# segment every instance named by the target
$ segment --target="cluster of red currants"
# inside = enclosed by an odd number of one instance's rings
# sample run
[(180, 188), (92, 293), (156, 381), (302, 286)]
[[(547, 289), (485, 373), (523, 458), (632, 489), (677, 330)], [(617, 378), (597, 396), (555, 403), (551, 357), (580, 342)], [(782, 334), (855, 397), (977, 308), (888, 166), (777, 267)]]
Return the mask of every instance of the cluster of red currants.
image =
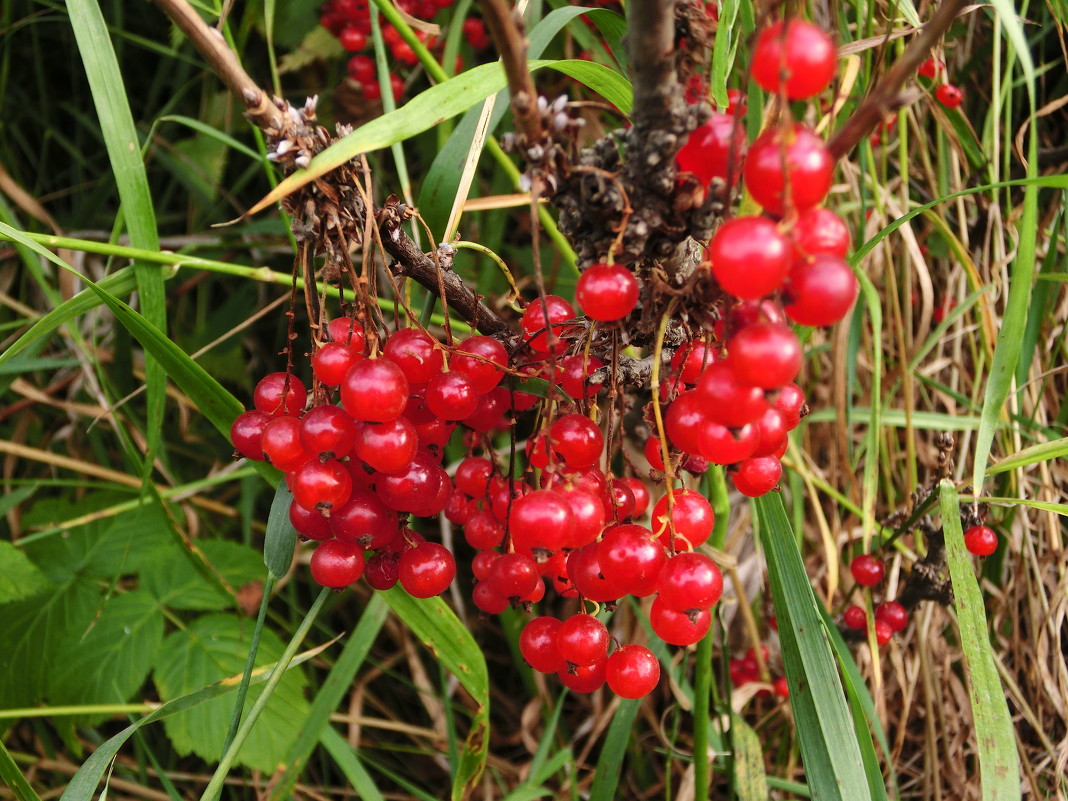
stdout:
[[(908, 623), (908, 610), (897, 601), (885, 600), (875, 608), (874, 633), (878, 645), (884, 645), (889, 642), (893, 634), (904, 630)], [(870, 588), (879, 584), (885, 576), (885, 566), (880, 560), (869, 554), (861, 554), (850, 563), (850, 571), (855, 581), (861, 586)], [(858, 605), (850, 605), (843, 614), (843, 622), (849, 629), (866, 630), (868, 626), (867, 614), (864, 608)]]
[[(935, 87), (935, 97), (942, 105), (949, 109), (955, 109), (960, 106), (963, 101), (963, 93), (959, 87), (945, 80)], [(936, 79), (940, 74), (944, 74), (946, 70), (945, 63), (931, 56), (921, 64), (917, 71), (919, 75), (932, 81)]]
[[(778, 483), (787, 432), (798, 424), (804, 397), (793, 381), (802, 366), (803, 348), (787, 322), (826, 327), (842, 319), (854, 303), (859, 287), (846, 258), (851, 244), (847, 227), (837, 215), (820, 205), (831, 188), (834, 160), (822, 138), (801, 123), (769, 128), (748, 147), (738, 119), (733, 113), (716, 113), (686, 141), (677, 158), (680, 171), (694, 174), (706, 187), (719, 180), (730, 186), (743, 177), (750, 196), (763, 207), (764, 214), (731, 218), (717, 229), (709, 245), (710, 270), (720, 287), (732, 298), (723, 310), (726, 356), (699, 342), (676, 352), (674, 366), (682, 383), (697, 386), (681, 394), (668, 409), (665, 429), (674, 448), (716, 464), (731, 465), (735, 487), (746, 496), (762, 496)], [(754, 50), (752, 77), (762, 88), (793, 100), (809, 98), (826, 89), (836, 70), (836, 51), (830, 38), (821, 28), (800, 20), (776, 23), (760, 33)], [(646, 453), (655, 463), (659, 443), (652, 443)]]
[[(347, 73), (365, 98), (370, 101), (377, 101), (382, 97), (376, 64), (372, 56), (360, 52), (368, 49), (372, 29), (370, 0), (328, 0), (321, 13), (320, 24), (335, 35), (345, 50), (354, 53), (347, 65)], [(404, 40), (399, 31), (390, 24), (382, 22), (382, 37), (393, 60), (402, 67), (411, 68), (418, 64), (418, 56), (410, 43)], [(429, 21), (443, 10), (452, 6), (455, 0), (396, 0), (398, 8), (411, 16)], [(475, 51), (485, 50), (490, 44), (490, 38), (481, 19), (470, 17), (462, 22), (464, 37)], [(394, 72), (388, 77), (395, 100), (400, 100), (405, 91), (404, 78)], [(432, 50), (439, 45), (439, 40), (422, 30), (416, 30), (415, 35)], [(458, 57), (457, 72), (463, 67)]]
[[(729, 663), (729, 672), (732, 685), (738, 689), (748, 684), (761, 683), (762, 679), (755, 649), (750, 647), (744, 657), (731, 659)], [(778, 676), (772, 680), (772, 690), (761, 689), (757, 692), (757, 696), (766, 696), (772, 692), (780, 698), (786, 698), (790, 695), (786, 676)], [(767, 646), (760, 645), (763, 661), (767, 665), (770, 656)]]

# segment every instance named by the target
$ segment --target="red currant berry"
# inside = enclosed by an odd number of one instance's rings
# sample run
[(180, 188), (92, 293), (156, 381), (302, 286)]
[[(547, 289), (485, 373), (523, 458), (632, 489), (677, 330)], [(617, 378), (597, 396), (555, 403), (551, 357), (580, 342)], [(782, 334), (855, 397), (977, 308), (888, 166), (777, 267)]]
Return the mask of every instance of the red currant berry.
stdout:
[(312, 577), (321, 586), (337, 589), (346, 587), (358, 580), (364, 571), (365, 559), (363, 551), (358, 547), (335, 540), (329, 540), (318, 545), (311, 556), (310, 569)]
[(591, 385), (588, 380), (589, 376), (605, 365), (598, 357), (579, 354), (564, 359), (559, 378), (561, 388), (573, 399), (591, 399), (604, 389), (604, 384)]
[(231, 441), (238, 453), (250, 459), (264, 461), (264, 453), (262, 447), (262, 436), (265, 427), (272, 419), (269, 413), (256, 409), (241, 413), (232, 423), (230, 433)]
[(485, 394), (498, 385), (504, 376), (504, 369), (508, 364), (508, 353), (503, 344), (492, 337), (478, 335), (467, 338), (458, 344), (456, 351), (449, 359), (450, 369), (466, 374), (470, 379), (477, 394)]
[(462, 22), (462, 29), (464, 37), (474, 50), (482, 50), (489, 46), (490, 40), (483, 21), (477, 18), (469, 17)]
[(400, 558), (397, 554), (381, 551), (367, 560), (364, 573), (364, 578), (373, 589), (382, 591), (387, 590), (396, 585), (399, 579), (399, 564)]
[(577, 593), (585, 598), (599, 603), (616, 601), (626, 594), (624, 589), (607, 578), (602, 569), (599, 562), (600, 543), (595, 542), (570, 552), (566, 560), (566, 574)]
[(630, 485), (621, 479), (614, 478), (609, 481), (609, 502), (605, 507), (607, 522), (620, 522), (628, 520), (633, 517), (636, 507), (636, 499)]
[(748, 458), (740, 463), (736, 471), (732, 475), (735, 487), (740, 493), (748, 497), (760, 497), (773, 490), (781, 477), (782, 469), (780, 460), (773, 456)]
[(493, 474), (493, 464), (487, 459), (480, 457), (470, 456), (459, 463), (456, 470), (454, 481), (456, 488), (473, 499), (480, 499), (486, 496), (490, 479)]
[(861, 607), (857, 605), (852, 605), (847, 608), (843, 614), (843, 622), (848, 628), (857, 630), (866, 629), (867, 625), (867, 618), (865, 610)]
[[(544, 306), (540, 299), (533, 300), (525, 310), (521, 320), (522, 329), (530, 347), (536, 352), (544, 354), (553, 353), (558, 355), (566, 349), (566, 343), (559, 340), (567, 328), (561, 324), (576, 317), (574, 309), (564, 298), (553, 295), (546, 295)], [(548, 323), (546, 319), (546, 308), (548, 315)], [(553, 338), (550, 344), (550, 332)]]
[(646, 484), (636, 477), (632, 476), (624, 476), (617, 480), (627, 484), (634, 495), (635, 501), (634, 518), (639, 518), (643, 516), (648, 508), (651, 500), (651, 495)]
[(367, 36), (363, 31), (355, 27), (350, 26), (343, 29), (338, 36), (339, 42), (345, 50), (352, 52), (356, 52), (364, 49), (367, 44)]
[(609, 641), (608, 632), (603, 623), (589, 614), (576, 614), (565, 620), (557, 631), (556, 644), (558, 653), (566, 661), (578, 666), (590, 666), (606, 658)]
[(377, 549), (385, 546), (396, 536), (398, 529), (398, 520), (395, 512), (389, 509), (374, 491), (357, 487), (351, 491), (348, 502), (343, 506), (332, 511), (329, 523), (334, 536), (341, 541), (356, 545), (364, 549)]
[(652, 529), (666, 549), (671, 546), (671, 531), (667, 521), (669, 496), (673, 500), (671, 519), (676, 537), (684, 538), (690, 546), (695, 547), (705, 542), (711, 534), (715, 520), (713, 510), (707, 499), (698, 492), (688, 489), (673, 489), (659, 500), (653, 509), (652, 518)]
[(330, 529), (329, 520), (316, 510), (309, 510), (294, 501), (290, 504), (289, 517), (291, 523), (298, 534), (304, 538), (321, 542), (331, 539), (333, 535)]
[(639, 597), (645, 597), (656, 592), (661, 570), (667, 559), (665, 549), (649, 529), (636, 525), (619, 525), (608, 529), (597, 549), (598, 559), (603, 574), (608, 581), (619, 586), (624, 592)]
[(453, 421), (463, 419), (475, 412), (478, 406), (479, 396), (471, 379), (467, 374), (457, 371), (452, 371), (445, 373), (438, 373), (426, 385), (425, 398), (428, 408), (441, 419)]
[(598, 263), (587, 267), (579, 277), (576, 287), (576, 300), (586, 315), (592, 319), (605, 322), (619, 320), (630, 314), (637, 304), (639, 293), (638, 283), (632, 272), (622, 265)]
[(550, 428), (550, 442), (553, 449), (562, 459), (569, 469), (577, 469), (595, 465), (599, 460), (603, 450), (603, 436), (596, 424), (586, 416), (579, 414), (570, 414), (559, 418)]
[(307, 395), (304, 384), (296, 376), (288, 375), (284, 372), (276, 372), (267, 375), (258, 383), (254, 391), (254, 407), (273, 416), (285, 415), (296, 416), (302, 412), (306, 403)]
[(678, 372), (680, 379), (687, 384), (696, 384), (707, 366), (717, 361), (715, 349), (702, 340), (697, 339), (689, 342), (680, 347), (672, 357), (670, 364), (673, 370)]
[(516, 548), (541, 548), (548, 551), (555, 551), (569, 543), (573, 537), (574, 521), (570, 505), (559, 493), (551, 490), (535, 490), (513, 501), (509, 518), (509, 530)]
[(885, 573), (885, 568), (882, 562), (870, 554), (862, 554), (854, 559), (850, 565), (850, 571), (855, 581), (862, 586), (869, 587), (875, 586), (881, 582)]
[(657, 437), (651, 437), (645, 441), (643, 448), (645, 457), (653, 469), (663, 471), (665, 468), (661, 440)]
[(893, 632), (899, 632), (905, 629), (908, 624), (908, 613), (905, 607), (897, 601), (885, 601), (875, 608), (875, 617), (876, 621), (883, 621), (890, 627)]
[(559, 655), (556, 645), (556, 636), (563, 622), (549, 615), (535, 618), (526, 624), (520, 633), (519, 642), (520, 652), (524, 659), (533, 669), (546, 674), (566, 670), (566, 661)]
[(608, 658), (605, 670), (606, 680), (610, 688), (615, 694), (628, 699), (637, 699), (648, 695), (657, 685), (660, 675), (660, 666), (657, 659), (650, 650), (640, 645), (627, 645), (617, 650)]
[(386, 358), (361, 360), (351, 367), (340, 387), (341, 400), (345, 408), (355, 419), (370, 422), (386, 422), (396, 419), (403, 411), (407, 404), (409, 396), (409, 385), (404, 372), (392, 361)]
[(464, 535), (465, 539), (471, 547), (481, 550), (499, 547), (503, 541), (505, 532), (503, 528), (490, 511), (475, 511), (464, 526)]
[(572, 672), (570, 668), (558, 672), (559, 680), (571, 691), (579, 693), (592, 693), (604, 685), (606, 677), (606, 671), (607, 659), (603, 658), (591, 666), (579, 666)]
[(701, 433), (707, 423), (707, 416), (704, 410), (704, 405), (696, 392), (687, 392), (679, 396), (669, 407), (665, 416), (665, 428), (672, 445), (677, 449), (689, 454), (700, 453), (700, 441)]
[(792, 262), (792, 251), (789, 241), (779, 233), (775, 222), (763, 217), (737, 217), (722, 224), (712, 238), (709, 248), (712, 272), (723, 289), (734, 296), (745, 299), (757, 299), (777, 291), (789, 273)]
[(777, 408), (769, 407), (756, 425), (758, 444), (751, 455), (761, 457), (770, 455), (781, 459), (781, 454), (785, 452), (788, 432), (783, 414)]
[(955, 109), (960, 106), (963, 100), (963, 93), (958, 87), (952, 84), (944, 84), (937, 87), (935, 94), (938, 101), (944, 106), (949, 109)]
[(666, 606), (681, 611), (695, 609), (709, 609), (719, 600), (723, 589), (723, 580), (719, 569), (712, 560), (703, 554), (692, 552), (677, 553), (666, 561), (658, 578), (658, 596)]
[(531, 594), (541, 579), (534, 560), (525, 554), (518, 552), (502, 554), (493, 564), (486, 579), (490, 588), (497, 594), (517, 601)]
[(411, 384), (423, 384), (442, 372), (444, 364), (439, 344), (427, 334), (414, 328), (403, 328), (390, 335), (383, 346), (383, 354), (398, 366)]
[(307, 460), (309, 455), (302, 446), (300, 436), (300, 423), (294, 416), (273, 417), (264, 427), (261, 442), (262, 452), (270, 463), (282, 471), (288, 472), (297, 469)]
[(917, 71), (920, 76), (930, 79), (932, 79), (944, 69), (944, 65), (940, 60), (930, 57), (921, 63)]
[(775, 695), (781, 698), (789, 698), (789, 689), (787, 680), (785, 676), (777, 677), (773, 682), (773, 691)]
[(859, 285), (848, 264), (840, 258), (823, 255), (810, 260), (795, 262), (785, 286), (785, 312), (794, 322), (815, 327), (832, 325), (842, 319), (853, 305), (859, 291)]
[(406, 470), (416, 456), (419, 442), (415, 427), (402, 415), (393, 420), (382, 423), (365, 423), (359, 430), (355, 444), (355, 452), (357, 456), (376, 471), (387, 474), (395, 474)]
[(706, 188), (716, 178), (733, 183), (740, 177), (742, 161), (745, 155), (746, 145), (744, 126), (735, 124), (738, 118), (727, 114), (713, 113), (706, 123), (694, 130), (676, 156), (678, 166), (680, 171), (693, 173)]
[(997, 534), (988, 526), (971, 526), (964, 534), (965, 546), (970, 553), (977, 556), (984, 557), (991, 555), (996, 551), (998, 544)]
[(874, 628), (877, 644), (881, 646), (887, 644), (891, 639), (893, 635), (893, 629), (886, 621), (877, 619), (874, 624)]
[(424, 542), (401, 554), (399, 566), (399, 583), (408, 594), (417, 598), (428, 598), (438, 595), (446, 590), (455, 577), (456, 565), (452, 553), (444, 546), (438, 543)]
[(775, 23), (762, 30), (758, 37), (752, 56), (752, 77), (761, 88), (776, 94), (783, 91), (789, 100), (807, 99), (823, 91), (833, 78), (836, 70), (837, 53), (833, 42), (828, 34), (817, 26), (800, 19), (791, 19)]
[(300, 420), (299, 433), (304, 450), (309, 454), (322, 460), (345, 458), (350, 454), (355, 444), (357, 426), (351, 415), (339, 407), (327, 404), (311, 408)]
[[(810, 129), (797, 122), (785, 132), (777, 128), (768, 129), (755, 140), (749, 151), (744, 169), (747, 188), (754, 199), (770, 214), (782, 215), (788, 205), (799, 212), (820, 204), (831, 189), (834, 161), (825, 142)], [(783, 198), (788, 178), (790, 197)]]
[(728, 428), (715, 422), (706, 422), (701, 431), (700, 438), (700, 454), (713, 464), (722, 465), (735, 464), (753, 455), (760, 442), (760, 435), (758, 426), (750, 423), (736, 428)]
[(805, 396), (800, 387), (793, 383), (789, 383), (778, 390), (772, 401), (773, 407), (782, 413), (784, 422), (788, 431), (794, 429), (800, 422), (802, 409), (805, 405)]
[(658, 596), (651, 605), (649, 615), (651, 626), (655, 634), (668, 644), (680, 646), (692, 645), (702, 639), (711, 627), (711, 613), (707, 610), (699, 610), (681, 611), (670, 608)]
[(328, 342), (318, 349), (312, 357), (311, 361), (313, 373), (318, 380), (329, 387), (336, 387), (341, 383), (348, 371), (362, 356), (340, 342)]
[(851, 236), (848, 228), (842, 219), (832, 211), (824, 207), (817, 206), (801, 212), (790, 234), (796, 256), (804, 258), (819, 255), (830, 255), (845, 259), (851, 248)]
[(796, 336), (787, 327), (773, 323), (758, 323), (746, 326), (737, 332), (730, 341), (728, 346), (735, 373), (741, 381), (766, 389), (775, 389), (793, 381), (800, 370), (803, 356), (801, 344)]
[(761, 389), (742, 380), (735, 370), (729, 359), (707, 367), (695, 391), (703, 398), (709, 419), (728, 427), (740, 427), (760, 419), (768, 405)]
[(317, 459), (309, 459), (298, 469), (292, 485), (295, 502), (306, 508), (319, 510), (326, 514), (332, 509), (341, 507), (348, 501), (352, 488), (352, 479), (346, 467), (335, 459), (322, 462)]

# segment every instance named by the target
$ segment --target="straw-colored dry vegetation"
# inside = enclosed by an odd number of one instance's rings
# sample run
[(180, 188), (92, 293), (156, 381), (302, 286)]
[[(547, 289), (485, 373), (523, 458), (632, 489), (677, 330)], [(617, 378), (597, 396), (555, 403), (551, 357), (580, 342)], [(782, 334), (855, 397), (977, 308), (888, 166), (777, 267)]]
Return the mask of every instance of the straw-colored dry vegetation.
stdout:
[[(121, 204), (100, 127), (100, 86), (90, 85), (68, 13), (97, 3), (17, 0), (0, 11), (0, 356), (3, 538), (0, 547), (0, 798), (31, 798), (12, 772), (16, 767), (42, 798), (56, 798), (99, 745), (161, 702), (240, 672), (264, 586), (260, 549), (273, 491), (231, 448), (172, 373), (163, 419), (151, 417), (164, 383), (132, 333), (92, 297), (62, 327), (14, 352), (9, 348), (36, 322), (84, 289), (79, 280), (32, 250), (22, 232), (98, 282), (139, 258), (165, 266), (164, 299), (149, 313), (143, 291), (132, 305), (163, 320), (170, 339), (244, 404), (259, 376), (282, 367), (293, 248), (274, 209), (221, 229), (267, 193), (276, 179), (238, 105), (154, 4), (101, 0), (147, 167), (154, 220), (135, 196)], [(968, 523), (977, 512), (1002, 538), (996, 555), (972, 562), (985, 606), (992, 655), (1012, 723), (1011, 737), (995, 745), (1019, 754), (1021, 798), (1068, 800), (1068, 446), (1068, 315), (1065, 190), (1068, 80), (1063, 2), (967, 6), (935, 51), (966, 96), (959, 114), (937, 104), (928, 81), (906, 83), (907, 105), (841, 161), (830, 202), (870, 251), (857, 263), (864, 282), (854, 315), (832, 329), (811, 331), (802, 378), (812, 413), (791, 439), (781, 495), (816, 596), (837, 623), (846, 604), (866, 602), (847, 570), (853, 554), (881, 546), (888, 573), (874, 601), (937, 588), (913, 569), (942, 537), (938, 479), (953, 479)], [(718, 557), (728, 584), (709, 643), (660, 652), (665, 671), (657, 690), (641, 704), (624, 703), (606, 691), (580, 697), (522, 666), (515, 644), (523, 611), (480, 621), (462, 575), (445, 598), (486, 656), (490, 691), (487, 764), (471, 798), (743, 798), (809, 798), (792, 707), (758, 683), (731, 689), (727, 660), (762, 642), (769, 648), (768, 679), (784, 674), (765, 559), (747, 500), (732, 494)], [(307, 715), (329, 715), (332, 733), (310, 743), (294, 788), (261, 757), (233, 767), (222, 794), (228, 798), (447, 798), (477, 701), (363, 583), (327, 602), (301, 647), (300, 681), (280, 685), (286, 705), (264, 718), (286, 756)], [(971, 697), (971, 664), (954, 605), (916, 601), (907, 629), (877, 651), (849, 631), (844, 634), (889, 746), (874, 744), (890, 798), (954, 801), (1001, 798), (981, 784), (976, 709), (997, 708), (1001, 696)], [(277, 82), (291, 101), (320, 92), (322, 119), (363, 122), (376, 113), (344, 85), (342, 56), (311, 57), (305, 35), (315, 26), (315, 2), (275, 3), (274, 54), (268, 59), (262, 3), (226, 5), (225, 35), (262, 86)], [(234, 696), (226, 695), (210, 720), (147, 726), (118, 750), (107, 793), (112, 799), (198, 798), (214, 773)], [(832, 133), (903, 52), (913, 33), (899, 3), (818, 4), (804, 8), (848, 45), (839, 75), (849, 100), (828, 114), (813, 104), (798, 113)], [(459, 232), (503, 257), (529, 298), (534, 294), (529, 214), (491, 201), (464, 213)], [(299, 550), (296, 566), (272, 588), (260, 663), (277, 660), (317, 595), (305, 568), (310, 551)], [(403, 143), (403, 174), (388, 148), (369, 155), (375, 197), (422, 190), (422, 177), (455, 126), (453, 120)], [(168, 683), (159, 671), (225, 629), (234, 640), (217, 674)], [(95, 624), (116, 596), (147, 603), (129, 618), (149, 629), (150, 655), (122, 643), (115, 628), (94, 636)], [(462, 250), (456, 271), (492, 301), (508, 291), (493, 261)], [(485, 154), (470, 197), (495, 198), (518, 192), (512, 177)], [(544, 233), (540, 251), (549, 282), (568, 295), (576, 273)], [(625, 643), (649, 638), (640, 605), (622, 605), (610, 626)], [(590, 31), (575, 22), (545, 52), (554, 59), (586, 49)], [(540, 91), (594, 100), (592, 91), (548, 70), (537, 79)], [(618, 122), (599, 103), (584, 109), (591, 138)], [(694, 725), (694, 688), (709, 682), (711, 725)], [(710, 791), (695, 784), (695, 738), (709, 748)], [(174, 579), (194, 545), (214, 568)], [(137, 287), (129, 270), (104, 286), (127, 302)], [(748, 44), (741, 35), (729, 86), (743, 85)], [(338, 703), (310, 709), (334, 668)], [(1025, 71), (1013, 34), (1025, 36), (1034, 69)], [(428, 85), (419, 69), (406, 73), (410, 97)], [(972, 507), (978, 443), (983, 503)], [(1026, 285), (1031, 293), (1012, 309), (1008, 290)], [(445, 26), (471, 4), (460, 2), (437, 19)], [(998, 362), (1014, 342), (1021, 346), (1018, 364)], [(460, 544), (463, 538), (442, 522), (439, 537)], [(980, 433), (994, 430), (988, 466)], [(342, 648), (355, 637), (366, 641), (342, 660)], [(746, 119), (751, 132), (761, 125), (758, 107)], [(915, 6), (926, 21), (936, 4)]]

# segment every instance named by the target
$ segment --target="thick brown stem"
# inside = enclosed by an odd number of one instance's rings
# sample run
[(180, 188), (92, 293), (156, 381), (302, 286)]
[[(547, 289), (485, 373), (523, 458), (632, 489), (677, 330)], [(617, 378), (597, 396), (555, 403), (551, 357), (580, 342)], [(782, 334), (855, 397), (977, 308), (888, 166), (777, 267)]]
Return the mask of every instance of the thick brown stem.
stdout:
[(680, 120), (684, 119), (685, 103), (677, 77), (674, 54), (675, 36), (675, 0), (633, 0), (629, 7), (627, 45), (634, 96), (633, 110), (630, 121), (640, 133), (658, 129), (675, 130)]
[(519, 14), (508, 6), (507, 0), (480, 0), (484, 20), (502, 62), (508, 82), (511, 99), (511, 106), (518, 132), (526, 137), (528, 146), (539, 142), (543, 137), (541, 120), (537, 107), (537, 92), (527, 65), (527, 44)]
[(830, 150), (835, 159), (840, 159), (846, 155), (890, 114), (905, 104), (907, 99), (900, 92), (906, 82), (914, 77), (918, 67), (929, 55), (930, 51), (957, 17), (968, 0), (943, 0), (935, 14), (905, 51), (846, 122), (836, 133), (829, 143)]

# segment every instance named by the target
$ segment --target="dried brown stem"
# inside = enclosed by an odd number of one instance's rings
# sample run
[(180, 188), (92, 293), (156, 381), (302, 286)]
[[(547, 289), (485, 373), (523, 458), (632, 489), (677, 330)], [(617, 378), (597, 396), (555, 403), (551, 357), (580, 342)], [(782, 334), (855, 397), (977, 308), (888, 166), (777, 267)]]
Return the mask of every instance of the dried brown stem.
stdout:
[(517, 11), (509, 8), (507, 0), (480, 0), (484, 20), (502, 62), (509, 86), (512, 110), (518, 132), (525, 137), (527, 146), (540, 142), (544, 134), (537, 106), (537, 92), (527, 65), (527, 42), (523, 31), (522, 20)]
[[(451, 271), (440, 271), (435, 262), (419, 249), (401, 228), (402, 217), (395, 202), (376, 214), (383, 247), (396, 262), (392, 269), (395, 274), (408, 276), (436, 295), (443, 284), (448, 308), (454, 310), (475, 328), (485, 334), (502, 335), (509, 331), (508, 325), (490, 309)], [(186, 0), (153, 0), (186, 35), (227, 87), (246, 107), (250, 120), (265, 132), (281, 132), (287, 122), (281, 101), (273, 102), (244, 69), (219, 32), (207, 24)], [(525, 45), (521, 53), (525, 58)]]
[(842, 158), (889, 115), (907, 102), (901, 91), (906, 82), (913, 78), (919, 65), (926, 59), (934, 46), (957, 17), (968, 0), (944, 0), (938, 9), (916, 38), (912, 40), (905, 52), (895, 63), (846, 122), (836, 133), (829, 143), (829, 149), (836, 160)]

